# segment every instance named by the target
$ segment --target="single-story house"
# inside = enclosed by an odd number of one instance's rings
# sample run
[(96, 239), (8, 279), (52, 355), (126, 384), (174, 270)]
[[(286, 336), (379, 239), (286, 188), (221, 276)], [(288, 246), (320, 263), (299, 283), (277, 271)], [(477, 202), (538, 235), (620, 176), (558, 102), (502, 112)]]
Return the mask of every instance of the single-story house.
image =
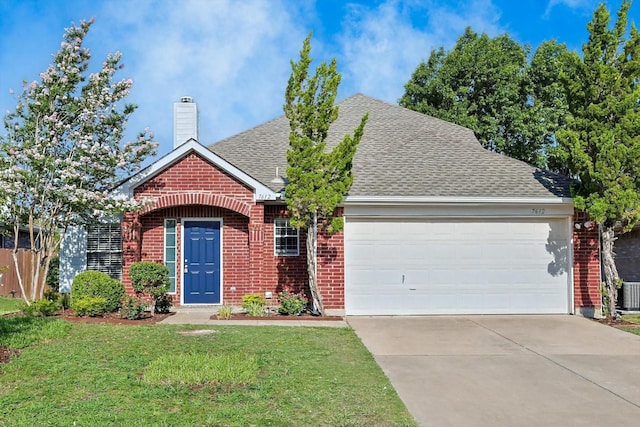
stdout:
[[(598, 231), (581, 215), (574, 212), (567, 179), (484, 149), (469, 129), (357, 93), (339, 102), (339, 116), (330, 129), (327, 146), (331, 148), (347, 133), (352, 133), (366, 111), (370, 117), (353, 163), (354, 182), (340, 209), (345, 221), (344, 231), (319, 238), (318, 283), (325, 307), (330, 314), (364, 315), (570, 313), (596, 316), (601, 309)], [(120, 221), (87, 230), (74, 230), (62, 244), (61, 286), (68, 289), (75, 274), (87, 268), (101, 268), (122, 279), (127, 289), (131, 290), (128, 268), (134, 261), (145, 260), (165, 263), (170, 270), (174, 300), (177, 305), (240, 304), (243, 295), (256, 292), (277, 294), (281, 290), (305, 291), (307, 276), (304, 232), (289, 226), (284, 189), (289, 123), (283, 116), (206, 147), (197, 142), (197, 110), (190, 97), (175, 105), (174, 150), (120, 185), (116, 190), (147, 202), (143, 210), (125, 214)]]
[[(9, 249), (13, 250), (15, 245), (15, 232), (13, 226), (9, 226), (1, 222), (0, 223), (0, 249)], [(30, 240), (30, 235), (28, 229), (24, 227), (21, 227), (18, 233), (18, 249), (30, 249), (31, 245)]]

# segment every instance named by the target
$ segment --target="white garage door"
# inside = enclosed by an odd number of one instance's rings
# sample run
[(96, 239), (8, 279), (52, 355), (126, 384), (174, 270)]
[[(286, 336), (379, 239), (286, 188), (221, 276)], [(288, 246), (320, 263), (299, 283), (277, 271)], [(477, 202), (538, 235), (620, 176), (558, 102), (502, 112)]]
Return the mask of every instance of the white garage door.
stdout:
[(486, 220), (373, 220), (348, 217), (345, 228), (345, 312), (350, 315), (414, 314), (490, 314), (569, 313), (570, 233), (566, 219)]

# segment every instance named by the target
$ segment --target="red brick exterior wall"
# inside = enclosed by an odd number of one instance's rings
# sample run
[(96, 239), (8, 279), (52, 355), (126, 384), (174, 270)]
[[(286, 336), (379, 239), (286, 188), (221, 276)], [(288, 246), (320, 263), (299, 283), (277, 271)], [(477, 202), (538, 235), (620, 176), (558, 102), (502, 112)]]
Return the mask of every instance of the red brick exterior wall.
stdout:
[(583, 224), (588, 220), (587, 214), (580, 212), (576, 212), (574, 216), (574, 224), (580, 224), (580, 228), (573, 227), (574, 253), (574, 263), (573, 267), (574, 283), (574, 301), (576, 313), (591, 314), (590, 312), (597, 316), (601, 310), (601, 295), (600, 291), (601, 275), (600, 259), (599, 236), (597, 225), (593, 224), (591, 228), (585, 228)]
[[(318, 237), (318, 264), (317, 268), (318, 282), (318, 286), (323, 299), (324, 309), (344, 309), (344, 280), (345, 276), (344, 253), (344, 230), (329, 236), (325, 233), (320, 233)], [(343, 209), (340, 207), (336, 213), (339, 217), (343, 215)]]
[[(128, 270), (132, 263), (141, 260), (164, 263), (164, 218), (177, 219), (176, 235), (177, 241), (176, 289), (174, 304), (179, 305), (181, 300), (181, 247), (183, 218), (219, 218), (223, 221), (222, 234), (223, 247), (222, 300), (225, 304), (241, 305), (243, 294), (271, 291), (274, 297), (273, 304), (277, 304), (277, 294), (284, 290), (309, 295), (306, 265), (306, 237), (304, 232), (300, 232), (300, 252), (298, 256), (276, 256), (274, 245), (274, 219), (288, 217), (286, 207), (282, 205), (266, 205), (253, 202), (253, 191), (196, 154), (190, 154), (133, 190), (137, 200), (147, 199), (151, 201), (140, 213), (125, 215), (123, 222), (123, 282), (128, 292), (133, 292)], [(329, 309), (344, 309), (343, 279), (344, 275), (343, 237), (340, 233), (331, 237), (321, 236), (319, 243), (319, 285), (324, 298), (325, 307)]]
[(146, 197), (157, 197), (169, 194), (202, 193), (226, 196), (245, 203), (253, 204), (253, 190), (240, 183), (227, 173), (211, 164), (193, 152), (177, 162), (153, 178), (142, 184), (134, 190), (134, 196), (138, 199)]
[[(164, 263), (164, 218), (177, 219), (177, 241), (181, 242), (182, 218), (222, 218), (223, 264), (222, 301), (227, 304), (240, 305), (242, 296), (249, 293), (271, 291), (276, 304), (277, 293), (286, 290), (305, 293), (308, 297), (306, 259), (306, 237), (303, 230), (300, 234), (300, 256), (276, 256), (274, 249), (274, 219), (287, 217), (286, 207), (282, 205), (267, 205), (253, 202), (253, 190), (196, 154), (190, 154), (134, 190), (135, 198), (147, 198), (153, 201), (139, 213), (125, 215), (123, 222), (123, 281), (127, 290), (132, 292), (128, 269), (132, 263), (141, 260)], [(599, 312), (601, 307), (598, 227), (573, 229), (574, 251), (574, 301), (577, 313)], [(344, 309), (344, 234), (340, 232), (330, 236), (320, 232), (318, 242), (318, 283), (325, 309)], [(175, 305), (180, 303), (182, 256), (178, 243)], [(576, 213), (574, 222), (584, 223), (587, 219), (583, 213)]]
[[(164, 218), (177, 219), (176, 236), (177, 241), (176, 292), (174, 296), (174, 304), (179, 305), (181, 300), (182, 250), (181, 246), (183, 218), (218, 218), (222, 220), (222, 234), (223, 238), (222, 259), (223, 274), (222, 293), (225, 302), (234, 303), (241, 300), (241, 296), (252, 291), (248, 280), (249, 274), (248, 218), (235, 212), (223, 208), (210, 206), (181, 206), (154, 211), (141, 217), (142, 227), (141, 260), (164, 263)], [(123, 281), (128, 291), (132, 292), (129, 274), (123, 274)], [(131, 263), (127, 263), (124, 267), (124, 273), (128, 271)]]
[(265, 282), (271, 286), (275, 285), (274, 292), (278, 292), (287, 291), (297, 293), (303, 293), (308, 297), (310, 296), (307, 288), (308, 278), (306, 263), (306, 234), (301, 230), (299, 240), (299, 256), (276, 256), (274, 244), (274, 220), (277, 218), (288, 218), (288, 213), (285, 206), (279, 206), (271, 205), (265, 207), (265, 217), (264, 274)]

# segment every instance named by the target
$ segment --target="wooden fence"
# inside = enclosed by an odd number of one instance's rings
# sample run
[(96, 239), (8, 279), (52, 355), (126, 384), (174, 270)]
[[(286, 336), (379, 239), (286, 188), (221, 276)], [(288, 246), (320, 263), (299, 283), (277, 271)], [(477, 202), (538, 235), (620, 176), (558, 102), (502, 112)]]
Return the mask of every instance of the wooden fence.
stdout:
[[(2, 278), (0, 282), (0, 296), (12, 298), (12, 291), (15, 291), (15, 298), (22, 298), (22, 297), (12, 253), (13, 249), (0, 249), (0, 266), (9, 266), (7, 271), (2, 272)], [(18, 249), (18, 262), (20, 266), (20, 270), (23, 274), (23, 284), (26, 294), (30, 296), (32, 281), (30, 264), (33, 254), (30, 250)]]

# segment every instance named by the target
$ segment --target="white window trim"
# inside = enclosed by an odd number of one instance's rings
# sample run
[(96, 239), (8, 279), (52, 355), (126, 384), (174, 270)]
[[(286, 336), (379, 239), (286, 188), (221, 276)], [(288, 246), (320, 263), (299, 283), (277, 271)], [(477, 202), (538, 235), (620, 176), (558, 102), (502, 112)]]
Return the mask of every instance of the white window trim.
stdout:
[[(291, 227), (290, 222), (288, 218), (275, 218), (274, 221), (274, 256), (299, 256), (300, 252), (300, 234), (298, 229)], [(295, 236), (291, 235), (292, 236), (288, 235), (284, 237), (296, 237), (296, 248), (295, 253), (291, 252), (283, 253), (278, 253), (277, 240), (278, 236), (277, 233), (277, 229), (280, 227), (285, 228), (289, 228), (295, 230)], [(279, 225), (278, 222), (279, 222), (285, 225)]]

